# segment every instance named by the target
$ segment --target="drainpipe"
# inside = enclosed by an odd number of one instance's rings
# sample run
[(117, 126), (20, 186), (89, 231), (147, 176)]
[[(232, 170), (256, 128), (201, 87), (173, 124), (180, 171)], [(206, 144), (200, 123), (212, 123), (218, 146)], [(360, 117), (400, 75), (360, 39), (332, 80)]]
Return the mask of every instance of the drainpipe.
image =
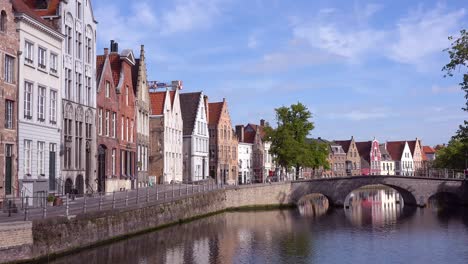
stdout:
[[(15, 156), (16, 164), (16, 174), (17, 192), (19, 192), (15, 195), (19, 196), (21, 192), (20, 193), (19, 178), (19, 102), (20, 72), (20, 60), (22, 53), (22, 51), (18, 50), (17, 53), (17, 83), (16, 83), (18, 88), (16, 92), (16, 112), (15, 110), (16, 116), (16, 158)], [(19, 34), (18, 32), (18, 36), (19, 38)]]

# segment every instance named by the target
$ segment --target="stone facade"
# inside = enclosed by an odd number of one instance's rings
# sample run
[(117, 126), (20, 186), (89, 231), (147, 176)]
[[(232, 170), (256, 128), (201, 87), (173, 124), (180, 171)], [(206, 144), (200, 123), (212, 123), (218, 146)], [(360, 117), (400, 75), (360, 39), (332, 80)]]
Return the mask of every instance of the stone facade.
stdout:
[(139, 187), (143, 187), (155, 184), (156, 182), (155, 177), (148, 178), (149, 144), (149, 116), (150, 112), (149, 89), (147, 77), (147, 73), (146, 60), (144, 46), (141, 44), (140, 54), (140, 58), (136, 59), (136, 63), (133, 69), (133, 84), (136, 91), (136, 108), (135, 108), (137, 132), (137, 178)]
[(386, 145), (387, 150), (395, 163), (395, 175), (408, 176), (414, 176), (414, 168), (412, 155), (411, 150), (409, 146), (407, 141), (394, 141), (392, 142), (387, 142)]
[(210, 143), (210, 176), (215, 179), (217, 183), (230, 184), (234, 184), (237, 182), (238, 172), (238, 164), (237, 155), (238, 143), (237, 138), (233, 129), (228, 109), (227, 101), (224, 98), (222, 102), (208, 103)]
[(63, 36), (48, 23), (40, 17), (32, 18), (29, 14), (34, 11), (28, 7), (14, 3), (15, 13), (20, 40), (20, 49), (22, 56), (19, 61), (18, 120), (18, 161), (21, 166), (18, 172), (19, 183), (22, 195), (35, 198), (28, 201), (35, 204), (44, 202), (43, 198), (50, 192), (59, 193), (61, 185), (58, 180), (60, 168), (59, 155), (59, 149), (61, 142), (61, 132), (62, 126), (61, 122), (62, 115), (59, 109), (62, 98), (62, 82), (61, 61)]
[(244, 184), (253, 183), (254, 177), (252, 165), (253, 165), (253, 143), (246, 142), (244, 127), (243, 125), (236, 125), (236, 133), (238, 140), (238, 163), (239, 169), (238, 174), (238, 178), (237, 180), (238, 184)]
[(395, 160), (394, 162), (391, 156), (387, 150), (387, 145), (385, 144), (380, 144), (381, 160), (381, 175), (395, 175)]
[(163, 92), (150, 92), (151, 109), (150, 122), (150, 145), (149, 166), (148, 177), (155, 177), (158, 184), (183, 181), (183, 125), (179, 95), (180, 85), (174, 84), (174, 90), (167, 90)]
[(201, 92), (195, 93), (186, 93), (180, 94), (180, 98), (183, 124), (183, 160), (184, 164), (183, 175), (184, 182), (191, 182), (204, 180), (208, 178), (209, 172), (208, 158), (209, 148), (208, 121), (204, 99), (205, 95)]
[(416, 173), (420, 173), (424, 169), (423, 158), (423, 147), (420, 139), (416, 138), (416, 140), (411, 141), (407, 141), (412, 155), (414, 168), (414, 172)]
[[(19, 38), (14, 20), (14, 14), (10, 1), (1, 1), (0, 4), (0, 201), (6, 196), (10, 196), (19, 195), (17, 158), (18, 158), (17, 149), (17, 108), (18, 106), (17, 93), (18, 82), (17, 77), (17, 66), (18, 60), (17, 55), (19, 48)], [(2, 202), (0, 202), (0, 209), (2, 206)]]
[(98, 81), (97, 101), (98, 113), (96, 118), (98, 141), (98, 168), (97, 175), (99, 192), (109, 192), (132, 188), (135, 186), (136, 166), (136, 136), (135, 113), (135, 97), (132, 78), (132, 68), (135, 64), (135, 60), (131, 50), (125, 50), (119, 55), (117, 45), (112, 41), (111, 53), (106, 49), (103, 55), (97, 57)]
[(361, 142), (355, 142), (361, 159), (361, 175), (380, 175), (381, 164), (380, 163), (381, 159), (381, 155), (380, 150), (379, 143), (375, 138), (371, 141)]
[(354, 137), (353, 137), (349, 140), (335, 140), (334, 142), (342, 146), (342, 147), (346, 154), (346, 172), (347, 176), (356, 176), (361, 175), (361, 158), (355, 142)]

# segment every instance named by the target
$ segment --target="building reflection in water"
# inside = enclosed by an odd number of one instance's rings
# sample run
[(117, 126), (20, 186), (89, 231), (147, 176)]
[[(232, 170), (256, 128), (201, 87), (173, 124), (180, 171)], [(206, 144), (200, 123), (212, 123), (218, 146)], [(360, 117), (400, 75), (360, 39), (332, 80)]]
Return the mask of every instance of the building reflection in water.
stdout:
[(381, 185), (373, 185), (354, 190), (351, 194), (349, 194), (345, 201), (345, 213), (347, 217), (354, 225), (361, 226), (365, 226), (369, 225), (376, 226), (383, 226), (396, 223), (397, 219), (402, 215), (404, 204), (402, 197), (395, 189)]
[(329, 207), (329, 202), (327, 198), (323, 195), (321, 194), (311, 194), (306, 196), (305, 196), (299, 200), (298, 205), (298, 209), (301, 216), (314, 217), (322, 216), (323, 215), (328, 211)]

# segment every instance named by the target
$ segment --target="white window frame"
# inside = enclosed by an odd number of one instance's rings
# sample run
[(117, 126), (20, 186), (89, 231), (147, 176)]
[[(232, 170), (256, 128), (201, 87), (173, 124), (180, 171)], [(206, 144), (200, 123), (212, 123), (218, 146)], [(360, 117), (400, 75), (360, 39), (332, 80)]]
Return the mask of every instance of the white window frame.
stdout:
[(105, 133), (105, 134), (108, 138), (110, 134), (110, 111), (108, 110), (106, 110), (105, 119), (106, 124)]
[(57, 120), (57, 98), (58, 92), (55, 90), (50, 89), (50, 96), (49, 115), (49, 122), (53, 124), (56, 124)]
[(14, 127), (14, 120), (13, 122), (14, 114), (14, 101), (10, 100), (6, 99), (8, 100), (5, 100), (5, 125), (4, 125), (6, 129), (13, 129)]
[(45, 142), (41, 142), (39, 141), (37, 145), (38, 145), (37, 152), (38, 152), (37, 156), (38, 162), (37, 167), (38, 171), (38, 175), (43, 176), (45, 176), (45, 165), (44, 167), (45, 161)]
[(38, 46), (38, 68), (44, 70), (48, 69), (47, 68), (47, 49), (44, 48), (40, 46)]
[(33, 94), (33, 88), (34, 84), (32, 82), (26, 81), (25, 80), (24, 87), (24, 118), (27, 119), (32, 119), (32, 114), (33, 100), (32, 102)]
[(102, 135), (103, 117), (103, 110), (101, 107), (98, 111), (98, 134), (101, 135)]
[(116, 112), (113, 112), (112, 115), (112, 137), (115, 138), (116, 138), (116, 128), (117, 130), (116, 122), (117, 116)]
[(53, 75), (57, 75), (58, 73), (58, 55), (55, 53), (51, 52), (50, 55), (50, 71)]
[(115, 176), (116, 172), (116, 149), (112, 149), (112, 175)]
[(31, 161), (32, 157), (31, 152), (32, 151), (31, 149), (32, 141), (30, 140), (24, 140), (24, 174), (30, 176), (31, 174), (31, 170), (32, 166)]
[(14, 77), (15, 69), (14, 70), (15, 63), (15, 59), (14, 57), (7, 54), (5, 54), (4, 61), (4, 81), (8, 83), (13, 84), (15, 83)]
[(106, 81), (105, 86), (105, 97), (108, 98), (110, 97), (110, 82), (108, 81)]
[(25, 64), (27, 64), (33, 66), (34, 64), (34, 43), (29, 41), (25, 41), (25, 54), (24, 56), (25, 60)]
[(44, 86), (38, 85), (38, 111), (37, 120), (41, 122), (44, 122), (45, 120), (46, 96), (47, 88)]

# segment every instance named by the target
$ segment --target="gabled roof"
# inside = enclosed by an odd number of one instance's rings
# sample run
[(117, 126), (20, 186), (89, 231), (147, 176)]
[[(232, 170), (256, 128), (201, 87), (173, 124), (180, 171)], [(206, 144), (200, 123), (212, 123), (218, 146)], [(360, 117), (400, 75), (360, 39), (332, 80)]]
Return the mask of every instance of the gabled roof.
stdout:
[(400, 161), (404, 150), (406, 141), (395, 141), (393, 142), (387, 142), (387, 150), (392, 158), (392, 159), (396, 161)]
[(121, 71), (121, 67), (122, 63), (120, 59), (120, 55), (119, 54), (115, 52), (111, 52), (108, 56), (111, 67), (113, 80), (114, 80), (114, 86), (117, 87), (119, 83), (120, 79)]
[(356, 142), (356, 146), (358, 151), (361, 158), (369, 162), (370, 160), (370, 154), (372, 147), (372, 141), (368, 141), (364, 142)]
[(96, 77), (98, 81), (101, 77), (105, 62), (106, 58), (106, 55), (98, 55), (96, 58)]
[(140, 59), (135, 59), (135, 64), (136, 65), (132, 66), (132, 81), (135, 92), (137, 91), (138, 87), (138, 76), (140, 68)]
[(55, 31), (57, 31), (52, 22), (44, 19), (41, 16), (36, 10), (33, 10), (35, 4), (31, 5), (33, 6), (28, 5), (32, 3), (33, 2), (28, 0), (26, 4), (23, 0), (11, 0), (12, 6), (13, 6), (13, 10), (17, 13), (23, 13), (37, 21), (39, 23)]
[(435, 154), (436, 152), (437, 151), (433, 148), (429, 146), (423, 146), (423, 152), (426, 154)]
[(265, 137), (265, 131), (263, 126), (249, 123), (246, 127), (250, 127), (249, 126), (255, 131), (258, 131), (259, 132), (262, 139)]
[(410, 149), (411, 154), (414, 155), (415, 152), (416, 142), (415, 140), (411, 141), (407, 141), (408, 145)]
[(150, 95), (151, 113), (153, 115), (163, 115), (165, 100), (166, 96), (166, 92), (164, 91), (165, 92), (160, 91), (162, 92), (155, 92), (148, 94)]
[(31, 9), (33, 9), (36, 14), (40, 16), (53, 16), (57, 15), (57, 12), (59, 8), (59, 5), (62, 0), (48, 0), (47, 3), (47, 8), (43, 9), (37, 9), (37, 0), (25, 0), (21, 1), (23, 2)]
[(183, 123), (183, 135), (190, 135), (193, 133), (196, 120), (201, 97), (202, 92), (196, 92), (194, 93), (182, 93), (179, 95), (182, 115)]
[(334, 140), (335, 143), (342, 146), (343, 149), (347, 154), (348, 152), (351, 144), (351, 140)]
[(209, 124), (211, 124), (215, 125), (219, 123), (219, 121), (222, 111), (224, 103), (225, 102), (218, 102), (214, 103), (209, 103)]
[(382, 160), (387, 161), (392, 160), (392, 157), (391, 156), (385, 147), (385, 144), (380, 144), (379, 146), (381, 154)]

